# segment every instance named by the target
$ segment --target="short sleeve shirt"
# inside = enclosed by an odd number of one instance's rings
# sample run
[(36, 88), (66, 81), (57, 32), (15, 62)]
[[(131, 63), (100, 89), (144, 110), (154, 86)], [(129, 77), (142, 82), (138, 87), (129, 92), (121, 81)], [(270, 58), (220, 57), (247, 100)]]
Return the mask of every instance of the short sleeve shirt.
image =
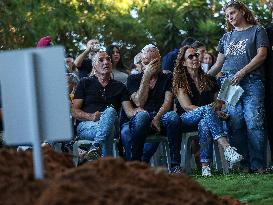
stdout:
[[(165, 97), (165, 93), (172, 90), (172, 74), (165, 74), (161, 72), (158, 74), (158, 78), (155, 85), (153, 89), (150, 89), (148, 94), (148, 98), (145, 104), (144, 109), (149, 112), (158, 112), (164, 101)], [(127, 80), (127, 87), (131, 96), (133, 93), (138, 91), (143, 75), (143, 73), (139, 73), (141, 74), (130, 75)]]
[(84, 77), (88, 77), (92, 70), (92, 60), (88, 58), (89, 59), (84, 59), (80, 67), (78, 67), (78, 76), (80, 79)]
[(122, 83), (111, 79), (109, 83), (104, 87), (99, 83), (98, 79), (94, 76), (90, 77), (88, 77), (81, 79), (81, 80), (77, 86), (75, 93), (75, 99), (83, 99), (83, 104), (82, 109), (84, 112), (93, 113), (97, 111), (103, 112), (108, 106), (113, 106), (118, 112), (119, 110), (123, 101), (128, 101), (130, 100), (126, 86)]
[(179, 51), (179, 49), (174, 49), (174, 50), (168, 53), (164, 56), (162, 60), (162, 64), (163, 70), (165, 70), (173, 72), (175, 65), (175, 61), (178, 55)]
[[(258, 25), (254, 25), (247, 29), (242, 31), (238, 31), (234, 30), (230, 32), (225, 33), (221, 39), (218, 45), (218, 49), (217, 50), (225, 56), (225, 60), (222, 69), (223, 72), (227, 72), (235, 74), (236, 72), (240, 70), (248, 64), (257, 54), (257, 49), (264, 47), (268, 47), (269, 45), (268, 38), (265, 30), (262, 26)], [(263, 76), (263, 69), (258, 68), (250, 73), (256, 75)]]

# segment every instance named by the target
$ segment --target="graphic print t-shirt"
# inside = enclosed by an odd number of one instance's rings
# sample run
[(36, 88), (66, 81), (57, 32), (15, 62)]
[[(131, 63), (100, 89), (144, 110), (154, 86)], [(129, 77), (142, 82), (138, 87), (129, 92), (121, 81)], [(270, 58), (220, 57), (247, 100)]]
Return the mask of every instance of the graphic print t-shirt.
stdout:
[[(234, 30), (230, 32), (225, 33), (221, 39), (218, 46), (217, 50), (225, 56), (225, 61), (222, 68), (222, 71), (225, 72), (235, 73), (240, 70), (246, 65), (255, 57), (257, 53), (257, 49), (263, 47), (268, 47), (269, 45), (268, 38), (266, 32), (264, 28), (258, 25), (255, 25), (243, 31), (238, 31)], [(251, 72), (253, 74), (263, 76), (263, 69), (258, 68)]]

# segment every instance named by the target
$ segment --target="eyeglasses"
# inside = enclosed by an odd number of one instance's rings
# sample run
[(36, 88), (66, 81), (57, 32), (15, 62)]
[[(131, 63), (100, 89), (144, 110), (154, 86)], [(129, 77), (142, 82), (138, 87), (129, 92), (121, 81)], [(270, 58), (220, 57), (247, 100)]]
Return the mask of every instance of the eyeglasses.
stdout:
[(191, 54), (186, 58), (191, 60), (195, 57), (198, 58), (199, 57), (199, 53), (194, 53), (196, 54)]

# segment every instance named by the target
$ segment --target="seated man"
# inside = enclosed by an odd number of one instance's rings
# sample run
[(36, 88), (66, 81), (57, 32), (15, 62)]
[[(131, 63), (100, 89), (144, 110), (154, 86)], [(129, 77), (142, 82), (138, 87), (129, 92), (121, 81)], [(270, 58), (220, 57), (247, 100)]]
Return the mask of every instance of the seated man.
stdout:
[(118, 128), (118, 121), (117, 112), (122, 105), (125, 112), (128, 117), (133, 116), (137, 110), (133, 108), (129, 99), (128, 92), (125, 85), (115, 80), (111, 80), (112, 64), (110, 58), (106, 52), (98, 52), (93, 59), (93, 67), (95, 70), (95, 75), (90, 77), (84, 78), (80, 81), (76, 89), (73, 104), (72, 114), (74, 118), (78, 120), (79, 122), (77, 126), (77, 135), (80, 139), (84, 139), (93, 141), (93, 147), (88, 151), (96, 152), (96, 154), (90, 154), (96, 158), (97, 158), (98, 154), (102, 148), (102, 156), (113, 156), (113, 141), (114, 135)]
[(127, 82), (127, 87), (131, 95), (131, 99), (136, 107), (146, 110), (141, 112), (137, 112), (129, 121), (122, 125), (121, 137), (126, 151), (131, 153), (126, 153), (126, 157), (130, 160), (142, 160), (146, 162), (150, 160), (145, 154), (150, 154), (149, 158), (153, 155), (156, 150), (154, 146), (151, 146), (149, 151), (146, 148), (143, 156), (143, 150), (145, 139), (149, 134), (159, 132), (157, 133), (163, 132), (167, 137), (169, 141), (171, 160), (171, 166), (174, 172), (181, 171), (179, 166), (181, 159), (180, 153), (181, 143), (181, 122), (178, 115), (174, 111), (170, 111), (173, 104), (172, 91), (171, 93), (172, 75), (170, 74), (163, 74), (160, 70), (160, 57), (159, 50), (153, 45), (149, 44), (142, 49), (142, 62), (144, 71), (141, 73), (129, 76)]

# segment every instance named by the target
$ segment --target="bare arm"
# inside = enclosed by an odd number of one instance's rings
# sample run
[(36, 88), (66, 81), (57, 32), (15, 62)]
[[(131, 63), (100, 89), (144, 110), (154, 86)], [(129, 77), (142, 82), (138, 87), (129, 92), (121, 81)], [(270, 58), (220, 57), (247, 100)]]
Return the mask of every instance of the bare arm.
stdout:
[(166, 91), (165, 94), (164, 102), (163, 103), (159, 110), (154, 118), (156, 118), (160, 119), (164, 114), (170, 110), (173, 104), (173, 96), (172, 92), (168, 91)]
[(160, 132), (161, 128), (160, 127), (160, 120), (163, 115), (170, 110), (173, 104), (173, 96), (172, 92), (168, 91), (166, 91), (165, 94), (164, 102), (163, 103), (156, 115), (153, 119), (151, 123), (152, 128), (153, 128), (159, 132)]
[(122, 104), (122, 106), (128, 118), (129, 118), (133, 117), (136, 113), (140, 111), (145, 111), (141, 108), (134, 108), (132, 105), (131, 101), (123, 101)]
[(133, 93), (131, 96), (131, 98), (137, 107), (143, 108), (148, 98), (149, 88), (149, 83), (152, 76), (152, 75), (156, 73), (158, 68), (159, 64), (157, 63), (158, 59), (156, 59), (152, 61), (146, 66), (140, 85), (140, 86), (137, 92)]
[(208, 72), (209, 75), (215, 76), (220, 72), (222, 67), (224, 63), (225, 58), (224, 54), (220, 53), (219, 53), (217, 57), (216, 63), (214, 64)]
[(267, 49), (266, 47), (262, 47), (257, 49), (257, 53), (255, 57), (243, 68), (235, 74), (232, 80), (233, 85), (234, 84), (238, 84), (243, 77), (247, 74), (251, 72), (257, 68), (262, 65), (265, 60), (267, 56)]
[(76, 119), (84, 121), (95, 121), (99, 120), (100, 116), (100, 112), (90, 113), (84, 112), (81, 108), (83, 103), (83, 99), (74, 99), (73, 102), (72, 112), (72, 116)]
[(194, 105), (193, 105), (189, 97), (184, 91), (182, 88), (179, 88), (177, 96), (177, 98), (182, 108), (187, 112), (195, 109), (199, 107)]
[(87, 48), (84, 52), (79, 55), (75, 60), (74, 63), (77, 68), (81, 67), (83, 61), (89, 53), (90, 52), (90, 48)]

